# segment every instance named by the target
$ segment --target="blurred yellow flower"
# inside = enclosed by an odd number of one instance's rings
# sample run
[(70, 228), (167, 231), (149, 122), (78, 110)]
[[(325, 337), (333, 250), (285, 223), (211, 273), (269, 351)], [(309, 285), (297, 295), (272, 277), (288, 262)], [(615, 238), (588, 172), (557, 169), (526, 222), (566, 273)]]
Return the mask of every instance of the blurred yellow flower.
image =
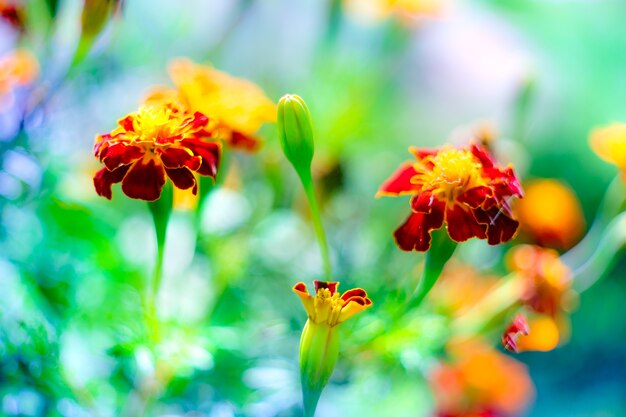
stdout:
[(605, 127), (596, 128), (591, 132), (589, 140), (591, 147), (598, 156), (606, 161), (616, 165), (622, 172), (626, 181), (626, 123), (615, 123)]
[(367, 22), (379, 22), (392, 16), (396, 16), (406, 23), (412, 19), (419, 16), (432, 16), (437, 15), (442, 11), (444, 0), (343, 0), (344, 8), (349, 15), (359, 20)]
[(25, 50), (16, 50), (0, 58), (0, 95), (8, 93), (15, 87), (22, 87), (30, 84), (35, 80), (39, 73), (39, 66), (36, 58), (29, 52)]
[(566, 249), (572, 247), (579, 239), (584, 229), (585, 223), (580, 203), (574, 192), (566, 185), (555, 179), (541, 179), (525, 185), (525, 198), (518, 201), (517, 208), (521, 229), (533, 237), (536, 242), (542, 245)]
[(248, 150), (256, 150), (261, 142), (255, 136), (263, 123), (276, 121), (276, 106), (257, 85), (249, 81), (234, 77), (226, 73), (219, 71), (208, 65), (199, 65), (187, 59), (176, 59), (170, 63), (169, 74), (177, 89), (158, 88), (151, 92), (146, 101), (150, 102), (175, 99), (192, 112), (200, 112), (215, 120), (218, 124), (217, 128), (218, 136), (226, 142), (231, 147)]
[(457, 343), (453, 342), (448, 347), (450, 360), (439, 365), (430, 373), (429, 380), (436, 402), (436, 415), (450, 417), (467, 417), (517, 415), (522, 412), (534, 394), (534, 389), (526, 366), (499, 352), (480, 340), (475, 339)]

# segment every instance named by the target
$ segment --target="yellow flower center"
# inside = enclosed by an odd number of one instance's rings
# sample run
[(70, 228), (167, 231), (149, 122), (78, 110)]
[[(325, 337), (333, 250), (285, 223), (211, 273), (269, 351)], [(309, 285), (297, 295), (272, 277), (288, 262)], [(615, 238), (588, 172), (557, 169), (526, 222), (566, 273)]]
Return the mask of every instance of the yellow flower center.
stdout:
[(134, 142), (154, 142), (175, 135), (178, 128), (179, 130), (184, 118), (174, 113), (170, 107), (164, 106), (152, 106), (148, 107), (143, 107), (134, 115), (133, 124), (136, 135), (130, 139)]
[(343, 306), (343, 301), (337, 291), (332, 296), (330, 290), (326, 288), (320, 288), (317, 292), (314, 302), (315, 316), (312, 320), (317, 323), (325, 322), (332, 326), (338, 324), (339, 317)]
[[(444, 149), (435, 155), (426, 157), (420, 162), (416, 164), (415, 168), (418, 173), (411, 181), (422, 186), (422, 190), (431, 192), (434, 196), (451, 204), (455, 201), (458, 196), (468, 190), (479, 186), (486, 185), (486, 181), (481, 174), (482, 166), (470, 151), (466, 150), (450, 149)], [(431, 167), (427, 165), (430, 162), (434, 165)]]

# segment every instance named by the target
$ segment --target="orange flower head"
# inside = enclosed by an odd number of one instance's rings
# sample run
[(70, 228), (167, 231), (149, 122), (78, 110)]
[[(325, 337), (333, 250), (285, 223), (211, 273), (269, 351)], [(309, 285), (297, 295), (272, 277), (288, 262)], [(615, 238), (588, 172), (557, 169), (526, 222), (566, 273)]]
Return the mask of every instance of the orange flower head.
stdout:
[(450, 348), (451, 360), (447, 363), (442, 363), (430, 373), (429, 381), (435, 397), (437, 417), (493, 417), (507, 415), (516, 415), (522, 412), (533, 395), (533, 386), (525, 366), (509, 357), (495, 350), (483, 342), (477, 341), (464, 342), (461, 346)]
[(118, 121), (118, 127), (110, 133), (97, 136), (94, 150), (95, 156), (106, 166), (95, 174), (94, 183), (97, 193), (109, 199), (113, 198), (111, 186), (121, 181), (123, 192), (131, 198), (153, 201), (159, 198), (168, 176), (176, 187), (184, 190), (191, 189), (194, 194), (198, 191), (195, 174), (216, 178), (222, 145), (211, 140), (214, 134), (208, 118), (200, 112), (191, 114), (172, 102), (166, 102), (143, 107)]
[(605, 127), (594, 129), (591, 133), (589, 141), (592, 149), (598, 156), (606, 161), (615, 165), (621, 170), (626, 182), (626, 123), (616, 123)]
[(465, 241), (473, 237), (486, 240), (492, 245), (508, 241), (516, 234), (518, 223), (514, 218), (509, 201), (513, 197), (522, 197), (522, 190), (518, 179), (511, 166), (503, 169), (498, 167), (488, 151), (478, 145), (473, 145), (468, 149), (459, 149), (448, 147), (433, 150), (410, 148), (410, 152), (415, 156), (416, 161), (403, 164), (380, 188), (377, 196), (389, 196), (412, 195), (411, 204), (412, 212), (404, 224), (395, 231), (394, 236), (397, 244), (402, 250), (428, 251), (431, 240), (430, 232), (440, 228), (447, 222), (447, 230), (451, 239), (457, 242)]
[(35, 57), (29, 52), (25, 50), (17, 50), (0, 58), (0, 95), (6, 94), (16, 87), (23, 87), (32, 83), (37, 77), (39, 73), (39, 66)]
[(171, 100), (174, 96), (186, 107), (192, 111), (198, 111), (211, 117), (216, 121), (216, 135), (232, 148), (251, 151), (256, 150), (260, 144), (259, 140), (255, 136), (262, 125), (267, 122), (274, 122), (276, 118), (276, 106), (257, 85), (249, 81), (237, 78), (206, 65), (198, 65), (187, 59), (178, 59), (171, 62), (169, 68), (169, 74), (177, 89), (157, 89), (148, 98), (148, 102), (163, 99)]
[(585, 222), (580, 203), (573, 191), (562, 182), (552, 179), (544, 179), (532, 182), (525, 187), (525, 198), (519, 201), (516, 207), (520, 222), (521, 229), (527, 231), (540, 245), (553, 246), (566, 249), (574, 245), (580, 237), (583, 231)]
[(372, 303), (368, 297), (366, 291), (360, 288), (351, 289), (341, 294), (337, 291), (339, 282), (326, 282), (314, 280), (315, 295), (310, 295), (304, 282), (299, 282), (293, 287), (293, 291), (299, 296), (308, 316), (309, 320), (315, 324), (321, 324), (325, 323), (331, 327), (338, 325), (354, 315), (370, 307)]
[(553, 250), (529, 245), (520, 245), (511, 250), (509, 258), (510, 268), (525, 278), (527, 286), (523, 301), (532, 311), (554, 317), (561, 313), (566, 305), (571, 289), (571, 271), (561, 261), (557, 252)]

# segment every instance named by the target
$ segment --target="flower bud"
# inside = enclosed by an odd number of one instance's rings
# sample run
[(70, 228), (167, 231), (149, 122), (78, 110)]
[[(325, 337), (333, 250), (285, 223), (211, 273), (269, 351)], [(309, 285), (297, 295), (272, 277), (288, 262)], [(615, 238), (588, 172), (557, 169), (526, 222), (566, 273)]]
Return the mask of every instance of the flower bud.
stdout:
[(278, 106), (278, 115), (277, 119), (279, 132), (279, 138), (281, 146), (286, 157), (294, 167), (300, 177), (306, 176), (310, 176), (310, 168), (314, 151), (314, 146), (312, 124), (309, 110), (303, 99), (296, 95), (291, 95), (287, 94), (280, 99)]

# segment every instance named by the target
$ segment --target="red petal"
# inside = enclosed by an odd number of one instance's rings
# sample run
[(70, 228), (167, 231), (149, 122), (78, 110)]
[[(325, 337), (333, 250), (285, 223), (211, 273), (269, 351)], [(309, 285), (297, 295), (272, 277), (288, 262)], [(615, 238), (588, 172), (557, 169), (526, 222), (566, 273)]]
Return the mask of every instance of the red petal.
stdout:
[(428, 192), (424, 192), (414, 196), (411, 200), (411, 206), (414, 212), (421, 213), (429, 213), (433, 211), (433, 207), (437, 206), (437, 209), (443, 210), (445, 203), (435, 198), (435, 196)]
[(129, 115), (124, 118), (119, 120), (118, 123), (122, 128), (128, 132), (134, 132), (133, 117), (132, 115)]
[(198, 139), (185, 139), (180, 142), (182, 146), (189, 148), (194, 154), (202, 158), (202, 162), (200, 168), (196, 171), (201, 175), (215, 178), (219, 165), (221, 148), (219, 144), (215, 142), (208, 142)]
[(486, 227), (484, 224), (480, 224), (471, 212), (458, 205), (454, 205), (446, 210), (446, 220), (448, 233), (451, 239), (457, 242), (463, 242), (473, 237), (477, 237), (483, 240), (486, 236)]
[(150, 159), (145, 164), (143, 160), (138, 161), (131, 166), (127, 174), (122, 181), (122, 190), (128, 197), (138, 199), (149, 201), (156, 201), (160, 196), (162, 188), (166, 180), (164, 168), (161, 164), (157, 164), (154, 159)]
[(253, 152), (258, 150), (261, 143), (258, 139), (233, 130), (230, 140), (228, 141), (228, 145), (234, 149), (245, 150), (243, 151)]
[(103, 150), (100, 155), (101, 160), (109, 170), (113, 170), (123, 165), (127, 165), (141, 158), (145, 152), (139, 147), (133, 145), (129, 145), (119, 142), (111, 145), (104, 149)]
[(462, 194), (458, 197), (458, 201), (462, 203), (466, 204), (472, 208), (476, 208), (480, 206), (484, 203), (487, 198), (491, 197), (492, 193), (491, 188), (484, 186), (480, 186), (468, 190)]
[(317, 294), (318, 290), (324, 288), (330, 289), (329, 290), (332, 296), (337, 290), (338, 282), (328, 282), (324, 281), (314, 280), (315, 293)]
[(99, 195), (104, 197), (110, 200), (112, 197), (112, 192), (111, 188), (113, 184), (117, 183), (122, 181), (128, 170), (130, 166), (123, 166), (110, 172), (107, 168), (103, 168), (96, 173), (93, 180), (96, 191)]
[(411, 183), (410, 181), (414, 176), (418, 174), (413, 167), (413, 163), (406, 162), (388, 179), (382, 184), (377, 193), (377, 196), (396, 196), (404, 194), (415, 194), (421, 187)]
[(493, 207), (488, 210), (478, 209), (474, 210), (474, 216), (479, 222), (486, 225), (487, 229), (487, 237), (489, 245), (496, 245), (508, 241), (514, 237), (519, 226), (519, 222), (510, 217), (506, 213), (502, 208)]
[(405, 251), (428, 251), (431, 241), (430, 231), (441, 228), (444, 218), (444, 212), (436, 206), (432, 213), (412, 213), (405, 222), (394, 233), (394, 237), (399, 248)]
[(199, 112), (195, 112), (193, 116), (193, 119), (191, 119), (188, 125), (191, 129), (196, 130), (197, 130), (207, 125), (209, 121), (209, 118), (205, 115)]
[(418, 160), (421, 160), (429, 156), (435, 156), (439, 151), (439, 149), (417, 148), (412, 146), (410, 147), (409, 148), (409, 152), (413, 154)]
[(197, 192), (197, 183), (195, 178), (192, 172), (187, 168), (179, 168), (175, 169), (165, 168), (165, 170), (168, 176), (172, 181), (176, 187), (184, 190), (193, 187), (193, 194), (195, 195)]
[(160, 151), (161, 160), (166, 168), (179, 168), (186, 167), (194, 171), (198, 170), (201, 166), (202, 160), (201, 158), (190, 153), (191, 151), (184, 148), (174, 147), (170, 147)]
[(360, 288), (356, 288), (347, 291), (340, 297), (345, 301), (352, 297), (356, 297), (367, 298), (367, 294), (366, 291)]
[(472, 144), (471, 149), (472, 154), (477, 158), (485, 169), (492, 168), (495, 166), (495, 162), (493, 158), (488, 151), (488, 150), (476, 144)]

